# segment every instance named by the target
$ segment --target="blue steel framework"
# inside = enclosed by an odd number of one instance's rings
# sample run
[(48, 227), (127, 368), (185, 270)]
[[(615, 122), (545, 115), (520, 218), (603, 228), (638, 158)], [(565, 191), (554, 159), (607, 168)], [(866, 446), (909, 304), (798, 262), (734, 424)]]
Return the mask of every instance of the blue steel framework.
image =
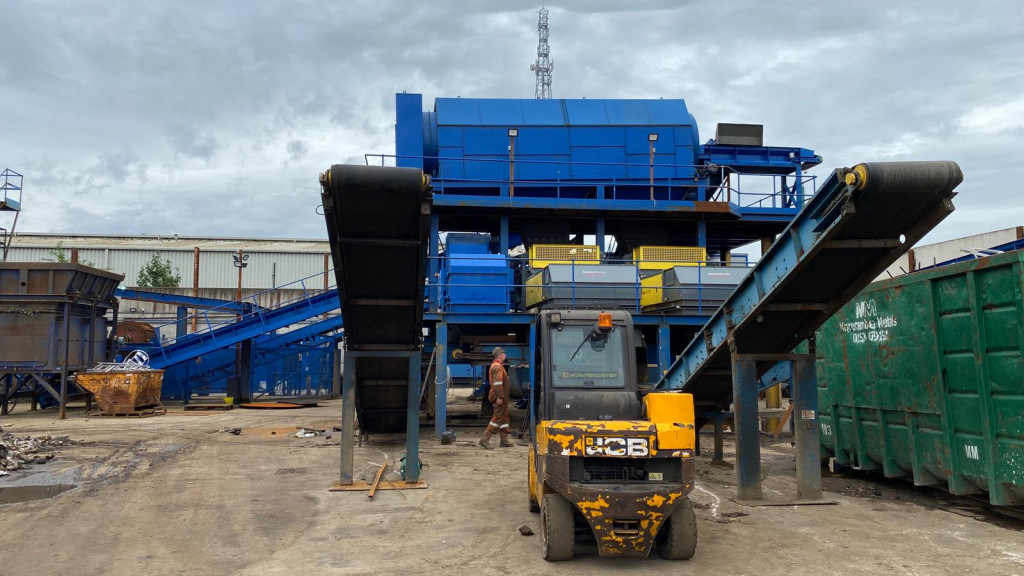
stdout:
[[(646, 245), (702, 246), (724, 262), (734, 248), (781, 233), (813, 191), (815, 179), (803, 172), (821, 162), (821, 158), (805, 148), (742, 145), (712, 140), (700, 145), (697, 127), (683, 100), (559, 100), (437, 99), (433, 109), (424, 111), (421, 94), (396, 95), (396, 155), (367, 155), (366, 163), (417, 168), (430, 175), (434, 193), (429, 244), (426, 324), (430, 330), (426, 346), (436, 346), (437, 375), (445, 374), (449, 360), (450, 328), (477, 334), (516, 334), (517, 340), (528, 345), (531, 368), (536, 347), (536, 315), (508, 302), (507, 312), (452, 313), (442, 295), (443, 232), (483, 232), (494, 238), (492, 252), (507, 256), (511, 248), (539, 243), (580, 243), (584, 235), (593, 236), (603, 262), (623, 262), (631, 247)], [(659, 375), (668, 369), (675, 348), (681, 348), (714, 310), (696, 314), (646, 313), (634, 309), (634, 322), (652, 340)], [(436, 381), (435, 433), (441, 434), (447, 425), (444, 386)], [(506, 288), (519, 289), (512, 259), (508, 259)], [(616, 250), (606, 251), (606, 240), (614, 237)]]
[[(267, 291), (300, 288), (304, 295), (270, 310), (257, 306), (259, 293), (235, 302), (135, 290), (119, 289), (115, 295), (125, 299), (149, 301), (178, 305), (175, 322), (156, 326), (156, 343), (130, 344), (125, 349), (142, 349), (150, 355), (152, 366), (165, 369), (164, 396), (182, 398), (187, 402), (194, 392), (206, 393), (223, 391), (225, 381), (250, 369), (248, 387), (240, 391), (244, 398), (261, 394), (295, 395), (314, 390), (331, 390), (332, 372), (335, 364), (334, 351), (342, 336), (342, 317), (336, 313), (339, 306), (336, 290), (314, 288), (310, 285), (321, 278), (321, 273)], [(194, 315), (199, 326), (196, 332), (188, 333), (187, 327), (193, 317), (187, 314), (189, 307), (202, 309)], [(247, 354), (239, 360), (234, 346), (247, 341)], [(161, 329), (175, 327), (175, 338), (162, 338)], [(301, 322), (310, 322), (305, 326), (280, 334), (276, 333)]]
[[(699, 417), (707, 418), (726, 410), (733, 401), (737, 444), (737, 490), (740, 498), (756, 499), (761, 497), (760, 452), (756, 426), (758, 376), (786, 379), (791, 371), (797, 423), (798, 496), (820, 497), (820, 469), (810, 463), (816, 461), (820, 447), (813, 361), (813, 334), (819, 326), (898, 257), (953, 211), (952, 196), (964, 176), (954, 162), (908, 162), (900, 163), (861, 164), (852, 169), (835, 170), (729, 298), (701, 330), (702, 337), (693, 339), (657, 384), (657, 388), (692, 393)], [(796, 355), (788, 353), (807, 338), (811, 343), (811, 355)]]

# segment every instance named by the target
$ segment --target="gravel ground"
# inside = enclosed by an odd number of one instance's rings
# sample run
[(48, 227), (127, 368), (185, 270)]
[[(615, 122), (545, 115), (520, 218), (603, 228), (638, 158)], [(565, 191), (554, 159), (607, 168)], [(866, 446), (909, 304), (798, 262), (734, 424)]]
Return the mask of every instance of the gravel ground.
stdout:
[[(539, 534), (539, 516), (527, 512), (525, 446), (485, 451), (474, 446), (480, 427), (458, 427), (455, 445), (439, 445), (424, 426), (421, 453), (427, 490), (380, 491), (372, 502), (364, 493), (328, 492), (339, 471), (338, 436), (295, 437), (298, 429), (331, 431), (340, 413), (340, 402), (331, 400), (314, 409), (267, 411), (238, 410), (195, 415), (173, 407), (168, 415), (139, 419), (88, 418), (74, 408), (66, 421), (56, 421), (54, 411), (18, 411), (0, 420), (5, 432), (20, 437), (68, 436), (72, 442), (52, 449), (55, 458), (0, 478), (0, 533), (5, 534), (0, 575), (75, 574), (433, 574), (706, 574), (1024, 574), (1024, 522), (1000, 515), (989, 507), (932, 490), (857, 473), (825, 474), (825, 496), (835, 505), (746, 507), (729, 499), (736, 493), (731, 470), (711, 466), (706, 453), (698, 461), (697, 488), (692, 495), (698, 515), (699, 543), (696, 557), (686, 562), (600, 559), (585, 545), (572, 562), (553, 564), (541, 560), (539, 535), (522, 536), (522, 525)], [(765, 496), (779, 501), (794, 493), (792, 449), (786, 438), (764, 442)], [(371, 475), (386, 457), (393, 471), (404, 452), (404, 438), (400, 436), (375, 436), (356, 451), (356, 470)]]

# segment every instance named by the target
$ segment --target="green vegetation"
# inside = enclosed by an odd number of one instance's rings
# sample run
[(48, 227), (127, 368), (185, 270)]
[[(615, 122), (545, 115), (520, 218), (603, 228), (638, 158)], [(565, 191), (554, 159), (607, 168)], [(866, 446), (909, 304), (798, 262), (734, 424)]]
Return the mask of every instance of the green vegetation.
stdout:
[(162, 260), (158, 254), (153, 254), (149, 262), (143, 266), (138, 275), (137, 286), (142, 288), (167, 287), (175, 288), (180, 286), (181, 278), (180, 269), (172, 268), (172, 264), (170, 260), (166, 259)]
[[(47, 251), (47, 257), (42, 259), (42, 261), (60, 263), (70, 263), (71, 261), (67, 254), (65, 252), (62, 241), (58, 241), (56, 247), (52, 248)], [(96, 267), (96, 265), (90, 261), (81, 258), (78, 263), (85, 265), (85, 266)]]

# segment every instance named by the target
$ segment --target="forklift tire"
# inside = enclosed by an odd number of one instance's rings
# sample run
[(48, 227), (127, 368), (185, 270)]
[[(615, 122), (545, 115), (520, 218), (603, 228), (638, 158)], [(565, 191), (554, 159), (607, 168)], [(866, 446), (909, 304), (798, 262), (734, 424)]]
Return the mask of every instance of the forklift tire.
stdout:
[(548, 561), (561, 561), (573, 559), (574, 553), (575, 531), (573, 507), (566, 499), (557, 494), (551, 493), (543, 495), (543, 504), (541, 508), (541, 523), (543, 554), (543, 558)]
[(532, 495), (528, 494), (528, 499), (529, 503), (528, 506), (529, 512), (534, 513), (540, 513), (540, 507), (539, 505)]
[(669, 517), (656, 540), (656, 547), (660, 556), (667, 560), (686, 560), (691, 558), (695, 553), (697, 542), (697, 524), (691, 501), (687, 498)]

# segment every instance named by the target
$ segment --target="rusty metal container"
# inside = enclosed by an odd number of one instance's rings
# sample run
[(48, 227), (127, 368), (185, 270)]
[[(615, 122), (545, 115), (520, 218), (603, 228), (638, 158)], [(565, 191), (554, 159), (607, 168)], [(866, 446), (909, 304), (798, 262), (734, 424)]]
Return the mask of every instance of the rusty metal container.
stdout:
[(0, 371), (21, 371), (54, 372), (64, 365), (65, 343), (69, 371), (89, 368), (96, 363), (106, 360), (108, 323), (104, 317), (114, 302), (114, 292), (123, 275), (79, 264), (6, 262), (0, 264)]
[(75, 377), (77, 384), (94, 394), (102, 414), (117, 415), (132, 415), (155, 409), (164, 410), (160, 401), (164, 370), (134, 370), (133, 371), (79, 372)]
[(840, 463), (864, 470), (877, 470), (889, 477), (906, 477), (918, 485), (937, 485), (954, 494), (985, 496), (993, 505), (1024, 505), (1024, 251), (1016, 251), (873, 283), (821, 327), (817, 336), (819, 402), (823, 449)]

